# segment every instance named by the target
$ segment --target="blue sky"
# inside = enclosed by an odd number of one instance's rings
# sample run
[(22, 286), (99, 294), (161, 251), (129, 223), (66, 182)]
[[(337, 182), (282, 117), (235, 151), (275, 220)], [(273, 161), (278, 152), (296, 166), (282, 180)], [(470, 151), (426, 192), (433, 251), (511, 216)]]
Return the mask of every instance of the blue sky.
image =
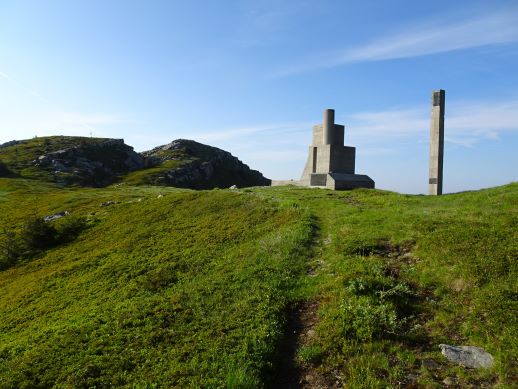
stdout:
[(518, 5), (517, 1), (402, 1), (251, 0), (157, 1), (52, 1), (0, 0), (0, 142), (56, 134), (123, 138), (139, 152), (178, 138), (189, 138), (230, 151), (252, 167), (275, 179), (299, 178), (305, 162), (313, 124), (320, 123), (323, 108), (335, 108), (337, 122), (346, 125), (346, 144), (357, 147), (357, 172), (370, 175), (379, 188), (408, 193), (427, 192), (430, 97), (433, 89), (446, 89), (445, 193), (504, 184), (518, 179)]

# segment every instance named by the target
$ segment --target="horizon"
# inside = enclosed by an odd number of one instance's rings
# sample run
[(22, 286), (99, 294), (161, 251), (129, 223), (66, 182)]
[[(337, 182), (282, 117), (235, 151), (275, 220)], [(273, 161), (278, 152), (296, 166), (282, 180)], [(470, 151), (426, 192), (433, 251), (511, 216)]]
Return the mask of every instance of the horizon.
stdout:
[(232, 1), (221, 7), (217, 1), (177, 2), (157, 1), (150, 3), (115, 1), (106, 4), (99, 0), (73, 4), (63, 1), (7, 1), (0, 3), (0, 142), (52, 135), (120, 138), (140, 152), (184, 137), (225, 150), (270, 179), (299, 179), (305, 164), (313, 126), (321, 122), (323, 109), (335, 108), (336, 123), (345, 125), (345, 145), (356, 147), (356, 173), (370, 175), (378, 188), (404, 193), (427, 193), (429, 132), (432, 89), (446, 90), (444, 175), (444, 194), (503, 185), (517, 180), (518, 152), (518, 6), (511, 1), (467, 1), (418, 4), (403, 0), (381, 5), (373, 1), (354, 3), (334, 1)]

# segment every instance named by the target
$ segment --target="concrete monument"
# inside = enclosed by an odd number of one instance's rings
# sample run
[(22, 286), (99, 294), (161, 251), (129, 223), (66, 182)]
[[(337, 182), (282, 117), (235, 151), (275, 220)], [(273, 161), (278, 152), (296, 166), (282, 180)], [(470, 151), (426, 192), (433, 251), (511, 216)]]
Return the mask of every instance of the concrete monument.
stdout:
[(445, 90), (436, 90), (432, 92), (432, 107), (430, 133), (429, 175), (429, 195), (442, 195), (443, 179), (443, 165), (444, 143), (444, 123), (445, 101)]
[(300, 182), (301, 185), (323, 187), (334, 189), (374, 188), (375, 184), (373, 180), (368, 176), (355, 174), (355, 147), (344, 146), (344, 125), (335, 124), (334, 119), (334, 109), (326, 109), (324, 112), (323, 123), (313, 127), (313, 137), (312, 144), (309, 148), (308, 158)]

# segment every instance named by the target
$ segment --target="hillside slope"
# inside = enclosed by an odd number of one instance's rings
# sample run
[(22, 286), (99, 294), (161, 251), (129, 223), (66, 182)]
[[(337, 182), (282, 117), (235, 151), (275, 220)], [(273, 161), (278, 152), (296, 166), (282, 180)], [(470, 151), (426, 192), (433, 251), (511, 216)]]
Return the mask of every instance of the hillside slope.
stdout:
[[(46, 224), (60, 228), (74, 218), (86, 217), (86, 224), (77, 236), (24, 255), (0, 273), (0, 388), (23, 387), (103, 387), (218, 387), (251, 388), (292, 384), (313, 387), (381, 388), (392, 387), (515, 387), (518, 380), (518, 320), (518, 184), (439, 197), (401, 195), (377, 190), (334, 191), (289, 187), (202, 191), (126, 185), (102, 189), (68, 188), (21, 179), (0, 179), (0, 224), (5, 228), (0, 238), (3, 255), (11, 232), (22, 238), (33, 215), (45, 216), (68, 210), (69, 215)], [(440, 343), (481, 346), (496, 358), (491, 369), (466, 369), (447, 361), (440, 353)]]
[(233, 185), (240, 187), (261, 186), (268, 186), (272, 182), (259, 172), (251, 169), (237, 158), (226, 151), (190, 140), (179, 139), (141, 154), (151, 162), (154, 167), (129, 174), (124, 181), (131, 184), (161, 185), (195, 189), (227, 188)]
[(248, 383), (252, 387), (260, 386), (264, 375), (269, 373), (283, 329), (284, 312), (294, 281), (303, 272), (302, 251), (310, 236), (309, 221), (300, 210), (268, 203), (255, 196), (227, 191), (197, 192), (166, 188), (59, 189), (47, 184), (35, 186), (29, 181), (0, 179), (0, 212), (2, 226), (22, 232), (25, 220), (33, 213), (44, 215), (66, 210), (71, 214), (58, 221), (81, 216), (88, 217), (88, 226), (75, 241), (57, 244), (0, 273), (0, 388), (8, 388), (128, 386), (157, 384), (161, 387), (219, 387), (227, 383)]
[(121, 139), (92, 138), (80, 137), (53, 136), (8, 142), (0, 146), (0, 177), (18, 177), (56, 183), (67, 186), (103, 187), (121, 181), (134, 185), (155, 185), (199, 189), (225, 188), (234, 185), (241, 187), (269, 185), (271, 181), (265, 178), (260, 172), (253, 170), (226, 151), (189, 140), (180, 139), (146, 152), (137, 153)]
[[(54, 136), (37, 138), (26, 140), (9, 142), (0, 146), (0, 162), (4, 167), (3, 176), (15, 176), (59, 183), (63, 185), (74, 185), (100, 187), (108, 185), (117, 181), (119, 176), (134, 170), (145, 167), (145, 160), (121, 139), (89, 138), (83, 137)], [(0, 165), (0, 176), (2, 176), (2, 169)]]

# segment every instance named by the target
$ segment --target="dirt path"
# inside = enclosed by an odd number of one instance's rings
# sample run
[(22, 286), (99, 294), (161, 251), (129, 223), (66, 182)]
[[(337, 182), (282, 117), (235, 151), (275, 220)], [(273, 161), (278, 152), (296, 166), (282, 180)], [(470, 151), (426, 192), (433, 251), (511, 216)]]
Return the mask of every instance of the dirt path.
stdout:
[[(326, 380), (322, 373), (312, 364), (303, 362), (297, 356), (297, 351), (304, 346), (310, 344), (315, 335), (315, 327), (318, 321), (318, 317), (319, 303), (317, 299), (302, 301), (291, 307), (288, 313), (288, 320), (284, 339), (281, 345), (281, 354), (277, 371), (270, 388), (295, 389), (295, 388), (310, 389), (315, 389), (334, 388), (338, 387), (333, 383)], [(318, 273), (325, 244), (320, 237), (318, 222), (316, 222), (314, 234), (314, 238), (308, 260), (311, 264), (305, 276), (312, 277)]]
[(288, 389), (303, 388), (330, 388), (329, 383), (326, 383), (320, 373), (310, 364), (301, 362), (297, 357), (297, 350), (304, 345), (308, 344), (315, 334), (314, 327), (317, 322), (318, 303), (315, 301), (307, 301), (297, 305), (290, 310), (289, 315), (286, 332), (286, 336), (281, 346), (282, 353), (277, 374), (272, 384), (271, 388), (284, 388)]

